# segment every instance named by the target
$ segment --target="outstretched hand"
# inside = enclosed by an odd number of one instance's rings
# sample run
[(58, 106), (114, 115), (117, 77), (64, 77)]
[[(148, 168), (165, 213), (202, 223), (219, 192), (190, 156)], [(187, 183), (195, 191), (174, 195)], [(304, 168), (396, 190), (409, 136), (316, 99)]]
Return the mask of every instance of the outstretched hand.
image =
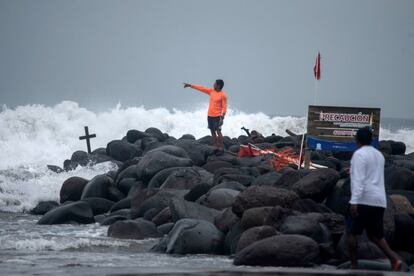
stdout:
[(185, 83), (183, 83), (184, 87), (184, 88), (191, 87), (191, 84)]

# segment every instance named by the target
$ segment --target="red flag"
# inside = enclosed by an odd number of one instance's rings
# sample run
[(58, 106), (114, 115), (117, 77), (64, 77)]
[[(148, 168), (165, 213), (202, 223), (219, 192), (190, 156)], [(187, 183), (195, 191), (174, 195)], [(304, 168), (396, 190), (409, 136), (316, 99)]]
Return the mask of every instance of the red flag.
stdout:
[(313, 69), (314, 71), (314, 75), (316, 80), (320, 80), (321, 75), (320, 62), (320, 53), (318, 52), (316, 59), (315, 65)]

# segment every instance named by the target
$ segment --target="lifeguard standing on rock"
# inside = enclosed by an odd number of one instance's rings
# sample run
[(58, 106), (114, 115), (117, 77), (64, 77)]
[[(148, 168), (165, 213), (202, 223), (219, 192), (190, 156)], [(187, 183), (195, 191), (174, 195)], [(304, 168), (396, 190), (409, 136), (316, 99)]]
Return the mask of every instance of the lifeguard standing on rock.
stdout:
[(208, 94), (210, 98), (207, 118), (208, 122), (208, 127), (211, 131), (211, 134), (213, 138), (214, 144), (217, 148), (220, 153), (224, 152), (223, 136), (221, 132), (221, 127), (223, 124), (226, 112), (227, 112), (227, 98), (226, 93), (222, 90), (224, 86), (224, 81), (220, 79), (215, 81), (213, 88), (209, 88), (198, 85), (184, 83), (184, 88), (189, 87), (202, 92)]

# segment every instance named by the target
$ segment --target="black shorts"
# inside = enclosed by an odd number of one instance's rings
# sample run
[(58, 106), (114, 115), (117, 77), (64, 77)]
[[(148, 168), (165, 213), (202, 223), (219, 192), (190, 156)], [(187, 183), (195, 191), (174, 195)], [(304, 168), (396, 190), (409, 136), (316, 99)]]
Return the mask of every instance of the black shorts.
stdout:
[(216, 117), (210, 117), (209, 115), (207, 119), (208, 123), (208, 128), (212, 131), (221, 131), (221, 127), (220, 122), (221, 118), (220, 116)]
[(366, 230), (368, 236), (371, 236), (379, 239), (383, 238), (384, 234), (383, 227), (383, 219), (385, 208), (372, 206), (364, 205), (359, 204), (357, 209), (358, 215), (357, 217), (352, 217), (348, 208), (348, 212), (346, 222), (347, 232), (356, 235), (361, 235), (364, 229)]

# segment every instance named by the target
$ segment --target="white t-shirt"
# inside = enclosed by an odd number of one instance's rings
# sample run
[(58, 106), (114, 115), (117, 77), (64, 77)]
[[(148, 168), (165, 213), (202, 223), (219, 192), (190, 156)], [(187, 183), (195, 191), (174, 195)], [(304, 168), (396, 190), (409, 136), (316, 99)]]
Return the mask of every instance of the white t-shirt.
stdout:
[(386, 208), (386, 197), (384, 183), (384, 165), (385, 161), (381, 152), (371, 146), (363, 146), (355, 151), (351, 160), (351, 197), (350, 204), (361, 204)]

